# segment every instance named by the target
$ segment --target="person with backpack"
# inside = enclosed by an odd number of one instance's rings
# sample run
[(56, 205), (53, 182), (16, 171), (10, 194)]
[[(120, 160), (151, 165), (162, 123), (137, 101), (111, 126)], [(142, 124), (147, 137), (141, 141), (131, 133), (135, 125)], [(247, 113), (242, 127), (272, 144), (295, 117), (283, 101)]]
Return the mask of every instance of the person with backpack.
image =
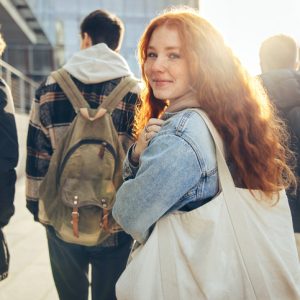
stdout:
[[(300, 72), (297, 71), (298, 65), (298, 49), (296, 41), (292, 37), (281, 34), (272, 36), (263, 41), (260, 48), (259, 54), (262, 73), (260, 77), (265, 88), (272, 102), (275, 106), (279, 115), (285, 122), (291, 137), (290, 142), (290, 147), (296, 155), (296, 165), (295, 172), (298, 178), (300, 175), (300, 90)], [(292, 190), (288, 190), (287, 194), (291, 210), (299, 258), (300, 258), (300, 186), (298, 182), (296, 193)]]
[(123, 57), (118, 52), (121, 45), (124, 29), (122, 21), (117, 17), (103, 10), (96, 10), (89, 14), (81, 24), (81, 50), (73, 55), (61, 69), (52, 73), (38, 89), (33, 104), (28, 132), (26, 173), (27, 177), (26, 191), (27, 207), (35, 219), (46, 226), (47, 236), (52, 273), (60, 300), (87, 300), (89, 287), (88, 272), (91, 264), (91, 287), (92, 299), (115, 299), (115, 283), (125, 267), (130, 250), (132, 239), (114, 222), (111, 213), (116, 191), (122, 182), (121, 168), (125, 153), (134, 141), (133, 123), (138, 97), (139, 87)]
[[(18, 162), (18, 141), (17, 132), (14, 114), (14, 105), (10, 89), (5, 81), (0, 77), (0, 281), (4, 279), (8, 276), (9, 258), (9, 253), (7, 244), (2, 229), (7, 225), (15, 210), (13, 202), (15, 193), (16, 173), (15, 168)], [(0, 57), (2, 54), (6, 45), (0, 33)]]

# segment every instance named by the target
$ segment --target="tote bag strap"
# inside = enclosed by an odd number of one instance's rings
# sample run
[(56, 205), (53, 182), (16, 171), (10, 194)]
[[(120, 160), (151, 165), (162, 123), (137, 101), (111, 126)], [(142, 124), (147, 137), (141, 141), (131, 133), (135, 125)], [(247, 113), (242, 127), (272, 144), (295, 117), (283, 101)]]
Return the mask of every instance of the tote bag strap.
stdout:
[[(258, 262), (257, 255), (255, 248), (255, 240), (248, 225), (243, 217), (243, 213), (237, 208), (239, 207), (238, 202), (241, 200), (236, 192), (235, 185), (224, 156), (223, 145), (222, 139), (206, 113), (198, 109), (192, 109), (200, 115), (204, 121), (210, 132), (215, 144), (220, 186), (221, 186), (225, 201), (225, 205), (227, 209), (229, 217), (232, 227), (236, 242), (236, 246), (241, 256), (245, 271), (253, 290), (254, 299), (263, 300), (271, 300), (265, 282), (262, 269)], [(164, 265), (162, 269), (162, 279), (163, 283), (162, 290), (165, 286), (166, 291), (174, 290), (173, 295), (164, 294), (166, 300), (172, 299), (176, 298), (176, 284), (181, 284), (176, 282), (176, 268), (170, 256), (170, 251), (173, 248), (169, 239), (167, 230), (159, 220), (157, 225), (159, 229), (158, 240), (159, 238), (159, 243), (160, 263)]]
[[(218, 168), (220, 185), (222, 189), (226, 205), (231, 222), (234, 233), (241, 256), (255, 295), (256, 295), (256, 299), (262, 299), (266, 300), (271, 299), (269, 295), (261, 267), (258, 262), (257, 255), (258, 255), (255, 249), (256, 242), (251, 230), (244, 217), (243, 216), (243, 212), (238, 209), (239, 205), (239, 201), (243, 201), (242, 200), (237, 193), (235, 185), (227, 164), (224, 155), (223, 146), (223, 142), (217, 130), (205, 112), (199, 109), (194, 110), (201, 116), (209, 130), (213, 138), (216, 148), (217, 164)], [(257, 201), (256, 200), (253, 196), (253, 201)]]

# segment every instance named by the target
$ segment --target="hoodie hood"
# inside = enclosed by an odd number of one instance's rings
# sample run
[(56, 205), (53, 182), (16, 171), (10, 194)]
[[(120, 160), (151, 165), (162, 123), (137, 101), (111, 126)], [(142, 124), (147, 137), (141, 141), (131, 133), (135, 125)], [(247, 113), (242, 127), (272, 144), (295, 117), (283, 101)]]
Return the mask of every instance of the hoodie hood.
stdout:
[(98, 44), (75, 53), (63, 67), (67, 71), (74, 77), (80, 81), (85, 84), (91, 84), (103, 82), (126, 76), (132, 75), (128, 65), (124, 58), (119, 54), (111, 49), (104, 43)]
[(286, 69), (282, 69), (280, 70), (276, 70), (264, 73), (260, 76), (263, 81), (263, 84), (272, 100), (276, 106), (282, 109), (290, 109), (296, 106), (300, 106), (300, 72), (292, 70)]

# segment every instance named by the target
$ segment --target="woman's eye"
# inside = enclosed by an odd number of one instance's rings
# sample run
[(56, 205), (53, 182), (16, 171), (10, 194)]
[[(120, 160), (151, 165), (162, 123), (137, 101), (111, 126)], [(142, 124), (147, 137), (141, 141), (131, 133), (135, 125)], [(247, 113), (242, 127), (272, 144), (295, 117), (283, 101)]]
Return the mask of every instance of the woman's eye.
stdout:
[(156, 54), (153, 52), (148, 52), (147, 55), (148, 58), (151, 58), (156, 57)]
[(176, 59), (180, 58), (180, 55), (176, 53), (171, 53), (170, 55), (169, 53), (169, 58), (172, 59)]

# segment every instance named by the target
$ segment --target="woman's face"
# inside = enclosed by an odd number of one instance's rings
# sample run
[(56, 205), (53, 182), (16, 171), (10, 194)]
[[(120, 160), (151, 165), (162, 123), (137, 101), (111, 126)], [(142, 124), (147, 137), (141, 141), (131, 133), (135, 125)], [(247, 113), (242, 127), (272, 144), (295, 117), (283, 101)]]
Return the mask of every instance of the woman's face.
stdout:
[(147, 49), (147, 56), (144, 67), (145, 74), (153, 90), (154, 96), (159, 99), (170, 101), (170, 107), (173, 105), (182, 105), (184, 101), (189, 100), (190, 97), (194, 97), (191, 87), (191, 82), (188, 68), (187, 59), (183, 53), (183, 47), (177, 29), (174, 27), (170, 27), (163, 25), (154, 30), (150, 39), (149, 45)]

